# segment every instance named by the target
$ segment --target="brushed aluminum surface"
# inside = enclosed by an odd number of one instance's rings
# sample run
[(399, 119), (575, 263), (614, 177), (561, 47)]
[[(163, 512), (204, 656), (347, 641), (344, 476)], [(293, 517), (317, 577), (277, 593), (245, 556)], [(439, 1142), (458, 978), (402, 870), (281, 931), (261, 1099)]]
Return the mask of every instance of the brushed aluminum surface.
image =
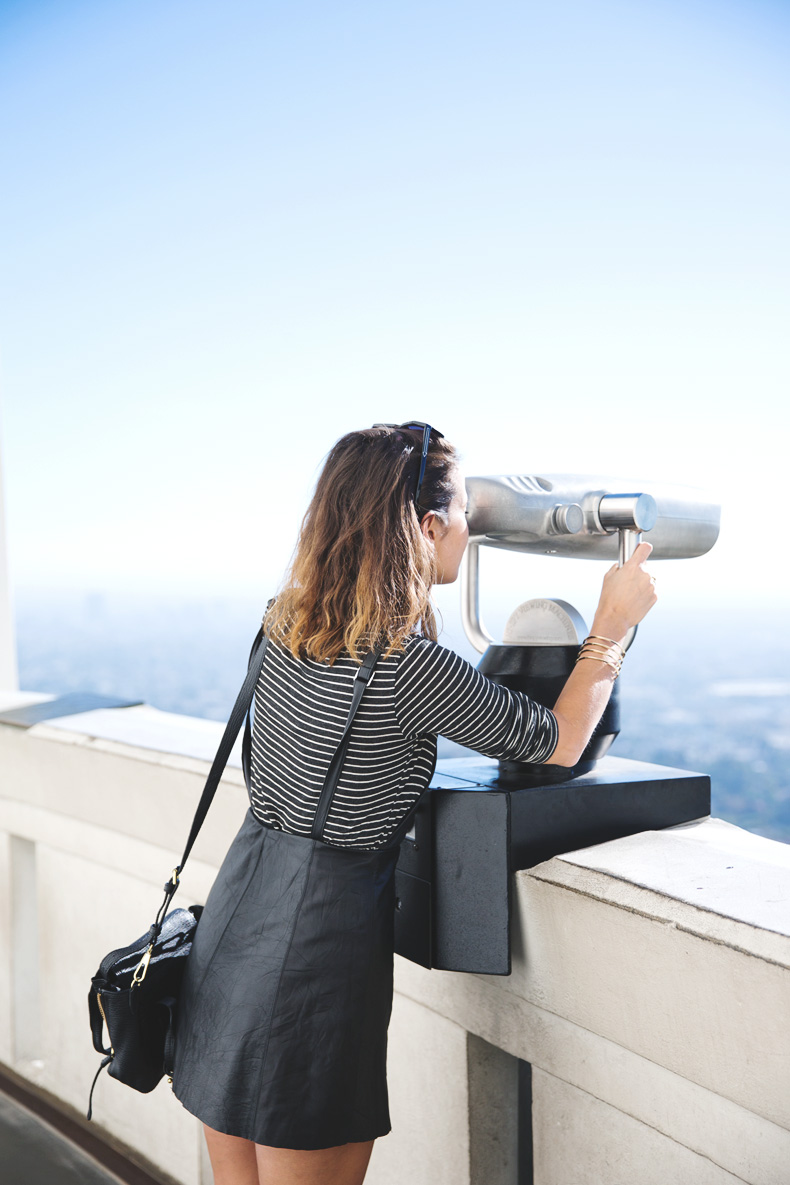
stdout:
[[(653, 549), (650, 560), (692, 558), (709, 552), (719, 536), (720, 506), (713, 498), (698, 488), (609, 477), (553, 474), (533, 475), (472, 476), (466, 479), (470, 538), (461, 571), (461, 618), (467, 638), (481, 654), (494, 640), (479, 617), (479, 547), (484, 546), (534, 554), (625, 563), (640, 540), (641, 531), (648, 531)], [(626, 648), (631, 644), (635, 631), (629, 631)]]
[[(720, 505), (703, 491), (693, 487), (592, 475), (545, 474), (530, 475), (471, 476), (465, 480), (469, 499), (467, 514), (471, 539), (482, 545), (526, 553), (575, 558), (617, 561), (619, 551), (618, 526), (628, 524), (612, 521), (611, 509), (616, 501), (603, 502), (603, 522), (601, 515), (603, 498), (623, 494), (638, 500), (637, 513), (642, 522), (650, 512), (649, 499), (638, 496), (649, 495), (656, 505), (655, 525), (650, 528), (651, 560), (690, 558), (705, 554), (715, 543), (719, 533)], [(557, 508), (580, 506), (583, 520), (580, 530), (569, 534), (567, 523), (574, 526), (577, 516)]]

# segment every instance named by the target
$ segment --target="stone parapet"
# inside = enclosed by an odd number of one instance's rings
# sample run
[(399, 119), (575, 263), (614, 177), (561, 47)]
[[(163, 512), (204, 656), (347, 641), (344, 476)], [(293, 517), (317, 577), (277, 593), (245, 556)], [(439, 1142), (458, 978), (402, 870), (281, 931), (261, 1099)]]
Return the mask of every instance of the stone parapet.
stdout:
[[(501, 977), (431, 971), (397, 958), (389, 1069), (394, 1132), (376, 1143), (367, 1185), (582, 1185), (721, 1185), (725, 1182), (787, 1185), (790, 1149), (790, 847), (709, 818), (568, 853), (515, 876), (513, 974)], [(161, 900), (161, 885), (178, 859), (222, 726), (139, 707), (99, 711), (25, 728), (0, 724), (0, 1062), (82, 1114), (97, 1061), (89, 1035), (86, 1000), (90, 977), (106, 951), (146, 930)], [(105, 1077), (96, 1089), (94, 1124), (185, 1185), (210, 1183), (198, 1123), (178, 1105), (166, 1083), (144, 1097)], [(237, 757), (228, 769), (185, 873), (176, 903), (204, 902), (220, 861), (247, 808)], [(41, 697), (0, 694), (0, 709)]]

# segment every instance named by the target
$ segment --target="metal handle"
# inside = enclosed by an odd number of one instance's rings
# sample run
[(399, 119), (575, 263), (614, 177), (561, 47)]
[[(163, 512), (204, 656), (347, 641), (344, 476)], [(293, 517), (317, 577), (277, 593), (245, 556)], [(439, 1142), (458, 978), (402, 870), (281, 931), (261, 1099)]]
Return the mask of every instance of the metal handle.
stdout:
[[(631, 557), (641, 541), (642, 535), (641, 531), (637, 531), (622, 527), (619, 531), (619, 551), (618, 566), (622, 567)], [(623, 643), (623, 648), (627, 651), (631, 645), (636, 635), (638, 627), (635, 625), (628, 630)]]
[(470, 642), (481, 654), (485, 652), (489, 645), (494, 644), (494, 639), (487, 631), (480, 617), (479, 608), (479, 539), (470, 538), (460, 572), (461, 592), (461, 612), (463, 627)]
[[(641, 540), (642, 531), (650, 531), (655, 525), (657, 518), (657, 506), (655, 500), (651, 495), (643, 493), (626, 493), (602, 496), (597, 512), (603, 529), (617, 530), (619, 535), (619, 551), (618, 566), (622, 567), (630, 558)], [(628, 650), (636, 635), (637, 627), (633, 626), (627, 633), (623, 643), (624, 650)]]
[(640, 543), (642, 538), (642, 532), (637, 530), (633, 530), (626, 528), (619, 529), (619, 551), (618, 566), (621, 567), (629, 560)]

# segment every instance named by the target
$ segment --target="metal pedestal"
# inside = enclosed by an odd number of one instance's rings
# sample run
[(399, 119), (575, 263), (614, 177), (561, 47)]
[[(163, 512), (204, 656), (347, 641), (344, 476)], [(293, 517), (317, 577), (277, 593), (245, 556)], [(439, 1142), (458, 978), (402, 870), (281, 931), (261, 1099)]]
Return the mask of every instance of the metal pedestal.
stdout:
[(706, 816), (710, 810), (710, 777), (700, 774), (616, 757), (603, 758), (592, 772), (570, 781), (518, 790), (501, 790), (497, 786), (497, 761), (475, 756), (440, 760), (429, 790), (417, 811), (412, 832), (404, 839), (396, 872), (396, 952), (424, 966), (441, 969), (505, 975), (510, 973), (511, 874), (563, 853), (646, 830), (658, 829)]

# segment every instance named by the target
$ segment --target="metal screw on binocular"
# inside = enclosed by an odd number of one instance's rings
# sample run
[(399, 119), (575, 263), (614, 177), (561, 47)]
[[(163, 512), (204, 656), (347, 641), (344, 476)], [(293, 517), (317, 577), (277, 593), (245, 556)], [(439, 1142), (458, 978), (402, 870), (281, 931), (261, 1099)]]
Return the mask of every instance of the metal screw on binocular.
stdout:
[[(588, 627), (572, 605), (556, 598), (534, 598), (517, 607), (506, 624), (502, 643), (496, 642), (482, 624), (479, 601), (479, 548), (485, 546), (535, 555), (626, 562), (646, 532), (653, 547), (650, 560), (691, 558), (709, 552), (719, 535), (720, 506), (703, 492), (689, 487), (576, 475), (511, 475), (467, 478), (469, 538), (461, 579), (462, 622), (470, 643), (484, 655), (479, 669), (496, 682), (524, 692), (551, 708), (572, 668)], [(528, 785), (572, 777), (589, 771), (608, 750), (619, 731), (619, 702), (616, 689), (597, 731), (575, 769), (500, 761), (500, 783), (507, 786)], [(625, 645), (630, 646), (636, 630), (630, 630)]]

